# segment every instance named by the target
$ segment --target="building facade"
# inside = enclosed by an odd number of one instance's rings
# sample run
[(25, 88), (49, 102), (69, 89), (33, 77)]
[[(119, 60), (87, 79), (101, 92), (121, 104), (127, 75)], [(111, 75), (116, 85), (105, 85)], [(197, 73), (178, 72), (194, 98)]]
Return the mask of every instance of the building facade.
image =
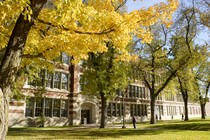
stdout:
[[(101, 108), (99, 99), (90, 98), (80, 94), (80, 86), (79, 82), (81, 69), (79, 65), (69, 65), (70, 58), (66, 55), (62, 53), (60, 60), (63, 63), (56, 64), (56, 69), (54, 73), (43, 70), (40, 74), (39, 82), (26, 80), (26, 82), (22, 91), (23, 97), (21, 100), (11, 99), (9, 109), (9, 127), (32, 126), (61, 126), (86, 124), (95, 124), (100, 123), (100, 118)], [(128, 86), (128, 91), (125, 95), (120, 93), (116, 94), (116, 98), (108, 103), (107, 117), (109, 123), (116, 122), (121, 123), (123, 118), (123, 113), (126, 122), (131, 122), (132, 115), (136, 116), (138, 122), (148, 121), (150, 117), (150, 95), (148, 89), (143, 82), (136, 82)], [(173, 95), (169, 95), (167, 96), (161, 95), (157, 98), (155, 112), (157, 119), (165, 120), (174, 119), (181, 119), (181, 115), (184, 114), (184, 105), (181, 94)], [(200, 107), (198, 103), (188, 103), (189, 117), (201, 117)], [(45, 87), (43, 91), (40, 86)]]

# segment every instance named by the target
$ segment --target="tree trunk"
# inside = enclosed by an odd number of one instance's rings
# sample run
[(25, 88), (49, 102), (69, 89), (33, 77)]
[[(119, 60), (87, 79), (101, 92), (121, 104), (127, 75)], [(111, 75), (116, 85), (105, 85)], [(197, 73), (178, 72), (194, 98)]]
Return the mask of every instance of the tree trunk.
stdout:
[(206, 113), (205, 106), (206, 105), (202, 103), (200, 104), (201, 108), (201, 119), (205, 119)]
[(186, 94), (185, 98), (182, 99), (184, 99), (184, 103), (185, 113), (185, 117), (184, 121), (188, 121), (189, 120), (188, 113), (188, 97), (187, 93), (184, 94)]
[(101, 97), (101, 121), (100, 128), (105, 128), (106, 124), (107, 110), (107, 100), (105, 96), (104, 97), (104, 93), (100, 93)]
[(156, 119), (155, 108), (155, 103), (156, 99), (153, 92), (152, 94), (151, 92), (150, 97), (151, 101), (150, 102), (150, 106), (151, 110), (150, 108), (151, 112), (150, 124), (155, 124), (156, 123)]
[(0, 89), (0, 100), (1, 98), (0, 103), (0, 122), (1, 120), (0, 125), (0, 140), (4, 140), (6, 137), (6, 136), (8, 129), (8, 111), (9, 99), (8, 94), (3, 94), (7, 91), (2, 91), (2, 89)]
[(4, 140), (6, 137), (8, 126), (8, 113), (9, 95), (11, 92), (11, 87), (15, 80), (17, 72), (21, 62), (21, 56), (23, 53), (28, 34), (35, 20), (39, 14), (43, 6), (47, 1), (48, 0), (30, 0), (30, 6), (33, 12), (31, 16), (32, 21), (26, 20), (24, 19), (24, 15), (22, 14), (21, 13), (17, 20), (14, 28), (10, 37), (8, 44), (6, 48), (6, 51), (3, 57), (0, 67), (0, 99), (1, 97), (0, 104), (0, 140)]

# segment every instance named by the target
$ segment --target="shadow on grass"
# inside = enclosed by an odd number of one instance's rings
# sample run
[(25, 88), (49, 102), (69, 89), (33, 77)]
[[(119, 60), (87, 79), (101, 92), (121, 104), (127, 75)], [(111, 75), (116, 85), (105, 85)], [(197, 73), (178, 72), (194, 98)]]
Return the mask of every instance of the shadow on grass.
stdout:
[(178, 121), (166, 122), (160, 122), (157, 124), (152, 125), (144, 124), (138, 124), (138, 128), (141, 128), (139, 129), (134, 129), (128, 128), (124, 129), (120, 128), (106, 128), (102, 129), (96, 128), (83, 127), (85, 128), (79, 127), (60, 127), (38, 128), (10, 128), (9, 131), (8, 136), (13, 137), (17, 136), (21, 137), (25, 137), (29, 139), (30, 139), (31, 136), (37, 138), (38, 140), (41, 136), (41, 139), (49, 139), (53, 137), (53, 139), (97, 139), (116, 138), (120, 138), (124, 136), (131, 136), (153, 135), (157, 135), (171, 131), (174, 132), (186, 130), (197, 131), (206, 131), (210, 130), (210, 122), (209, 120), (201, 121), (203, 120), (197, 121), (198, 120), (194, 121), (184, 122)]
[(161, 129), (176, 130), (191, 130), (202, 131), (206, 131), (210, 130), (210, 121), (208, 120), (192, 120), (188, 121), (183, 121), (185, 122), (176, 121), (169, 123), (163, 122), (162, 124), (149, 126), (146, 128), (154, 128)]
[(122, 136), (132, 136), (137, 135), (135, 136), (142, 135), (156, 135), (160, 133), (162, 133), (162, 131), (154, 131), (138, 129), (131, 129), (113, 128), (107, 128), (103, 129), (95, 128), (88, 128), (90, 129), (84, 128), (75, 128), (67, 130), (62, 128), (54, 130), (46, 130), (44, 129), (40, 130), (36, 130), (25, 128), (13, 128), (9, 130), (9, 132), (7, 136), (11, 136), (28, 137), (28, 138), (33, 137), (53, 137), (53, 139), (88, 139), (86, 138), (96, 139), (115, 138), (119, 138)]

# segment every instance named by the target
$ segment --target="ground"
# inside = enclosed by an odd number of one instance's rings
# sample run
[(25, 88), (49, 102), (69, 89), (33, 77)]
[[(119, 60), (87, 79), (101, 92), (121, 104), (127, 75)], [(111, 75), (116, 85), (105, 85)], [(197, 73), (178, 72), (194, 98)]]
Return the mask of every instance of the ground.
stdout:
[(124, 140), (140, 140), (138, 139), (145, 140), (210, 140), (210, 119), (202, 120), (197, 119), (185, 122), (179, 120), (169, 121), (161, 121), (156, 124), (152, 125), (147, 122), (143, 123), (137, 123), (137, 129), (133, 129), (131, 124), (126, 124), (126, 128), (122, 130), (122, 124), (116, 124), (108, 125), (108, 127), (104, 129), (100, 129), (98, 126), (92, 125), (81, 126), (73, 127), (58, 127), (36, 128), (13, 128), (9, 129), (9, 132), (7, 136), (7, 140), (35, 140), (33, 139), (40, 140), (44, 139), (47, 140), (86, 140), (111, 140), (115, 139)]

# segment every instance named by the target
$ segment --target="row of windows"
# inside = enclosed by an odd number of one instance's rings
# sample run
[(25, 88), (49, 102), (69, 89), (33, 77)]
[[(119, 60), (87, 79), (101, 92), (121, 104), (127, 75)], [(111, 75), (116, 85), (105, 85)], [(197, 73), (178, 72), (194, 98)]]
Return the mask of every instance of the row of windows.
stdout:
[(116, 116), (122, 116), (123, 114), (123, 107), (122, 103), (109, 103), (107, 110), (107, 116), (113, 117), (112, 116), (118, 117)]
[(52, 88), (62, 89), (69, 90), (69, 75), (68, 73), (64, 73), (60, 72), (50, 73), (45, 70), (42, 70), (39, 74), (39, 79), (33, 80), (34, 81), (29, 81), (28, 84), (34, 86), (42, 86)]
[(176, 106), (169, 106), (165, 107), (167, 108), (167, 115), (177, 115), (176, 110)]
[(142, 87), (133, 85), (129, 85), (128, 87), (129, 93), (129, 97), (134, 97), (143, 98), (147, 98), (148, 96), (148, 95), (145, 90), (145, 87)]
[(159, 115), (163, 115), (162, 116), (164, 115), (163, 110), (163, 106), (161, 105), (157, 105), (157, 107)]
[[(116, 117), (120, 117), (123, 116), (123, 107), (122, 103), (109, 103), (107, 111), (107, 116), (113, 117), (112, 116)], [(130, 115), (133, 116), (131, 115), (140, 116), (147, 116), (147, 105), (137, 104), (130, 104)]]
[(135, 115), (136, 116), (147, 116), (147, 105), (144, 105), (140, 104), (142, 105), (136, 104), (131, 104), (130, 107), (130, 112), (131, 116)]
[[(177, 107), (175, 106), (168, 106), (166, 107), (167, 109), (167, 115), (178, 115), (177, 112)], [(200, 112), (200, 108), (198, 107), (188, 107), (188, 110), (189, 114), (194, 115), (202, 113)], [(179, 115), (186, 113), (185, 112), (185, 111), (184, 107), (180, 107), (179, 105), (178, 110)]]
[(45, 98), (39, 98), (31, 97), (26, 99), (26, 111), (25, 116), (28, 117), (39, 117), (43, 115), (47, 117), (67, 117), (68, 104), (68, 100), (59, 99)]
[[(132, 73), (133, 77), (132, 77), (135, 81), (135, 79), (138, 80), (142, 80), (142, 78), (143, 76), (141, 75), (145, 75), (147, 80), (149, 81), (147, 82), (151, 82), (152, 80), (152, 74), (148, 72), (144, 73), (143, 73), (138, 70), (139, 69), (134, 67), (133, 70), (133, 75)], [(160, 84), (161, 83), (161, 79), (160, 75), (155, 74), (155, 78), (156, 84)]]

